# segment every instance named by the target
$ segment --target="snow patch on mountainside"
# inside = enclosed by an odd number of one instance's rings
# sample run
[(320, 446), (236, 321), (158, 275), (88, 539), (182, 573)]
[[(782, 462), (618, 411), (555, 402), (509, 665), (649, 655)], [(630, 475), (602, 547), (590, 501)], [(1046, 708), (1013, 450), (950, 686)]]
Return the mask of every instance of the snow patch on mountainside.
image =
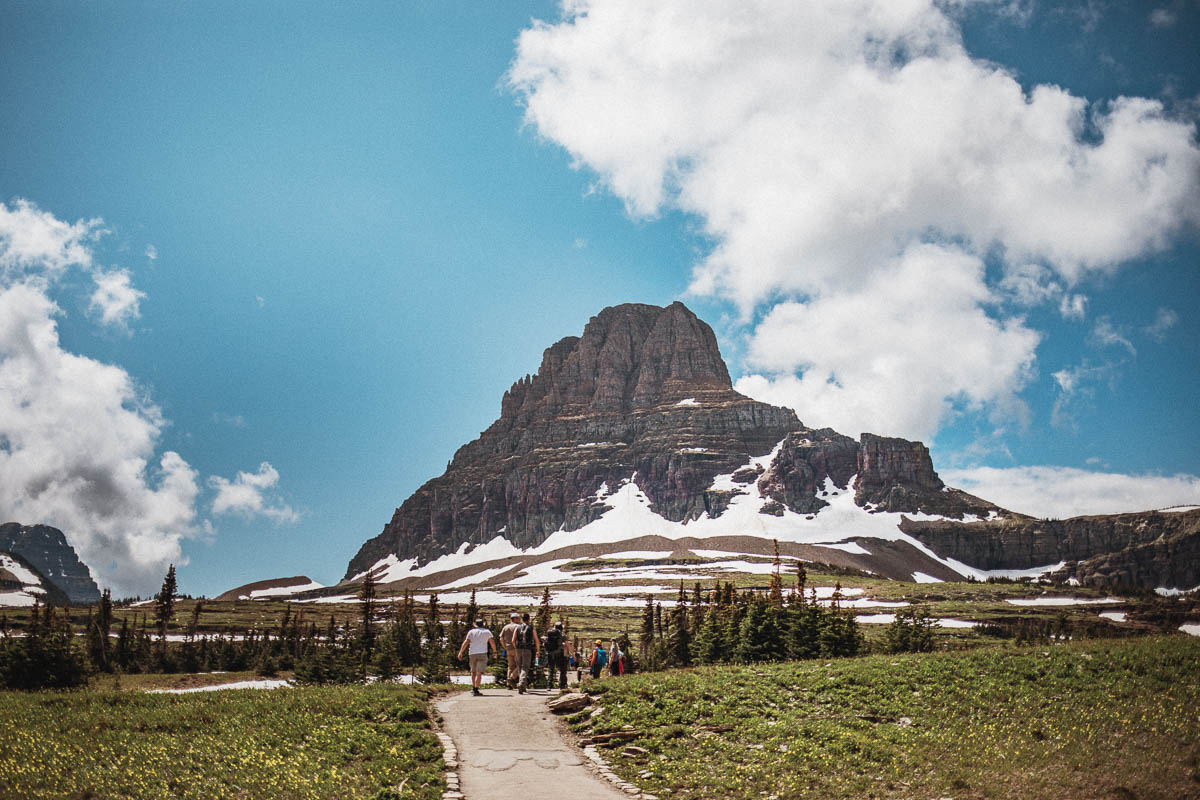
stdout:
[(31, 607), (46, 594), (46, 590), (43, 586), (39, 577), (33, 572), (7, 553), (0, 553), (0, 568), (21, 585), (17, 587), (9, 583), (0, 593), (0, 606), (11, 607)]
[[(707, 514), (691, 521), (672, 522), (652, 510), (650, 500), (637, 483), (636, 473), (616, 487), (602, 486), (594, 498), (610, 507), (600, 517), (575, 530), (558, 529), (537, 547), (522, 551), (499, 534), (485, 544), (473, 548), (465, 542), (456, 551), (418, 567), (416, 559), (401, 560), (390, 554), (368, 570), (384, 583), (411, 577), (420, 577), (507, 558), (548, 554), (565, 547), (588, 544), (611, 545), (644, 536), (657, 536), (669, 539), (747, 536), (829, 548), (860, 555), (872, 555), (861, 540), (903, 541), (960, 576), (985, 580), (988, 576), (1035, 577), (1062, 565), (1054, 565), (1028, 570), (978, 570), (960, 562), (938, 556), (924, 544), (898, 529), (902, 516), (917, 521), (944, 519), (938, 515), (868, 512), (854, 503), (853, 478), (842, 488), (827, 479), (819, 495), (830, 504), (813, 514), (799, 514), (785, 508), (781, 515), (760, 513), (769, 499), (760, 495), (755, 484), (736, 483), (732, 478), (737, 470), (714, 477), (709, 489), (733, 494), (724, 512), (715, 518)], [(547, 562), (528, 568), (526, 575), (506, 585), (543, 585), (562, 581), (554, 573), (563, 562)], [(766, 470), (785, 444), (781, 440), (770, 453), (750, 460), (742, 469)], [(469, 585), (499, 574), (503, 570), (495, 567), (444, 586), (448, 589)], [(752, 572), (762, 571), (758, 565), (738, 563)], [(365, 572), (354, 576), (353, 581), (363, 578)], [(654, 558), (670, 555), (655, 553)]]

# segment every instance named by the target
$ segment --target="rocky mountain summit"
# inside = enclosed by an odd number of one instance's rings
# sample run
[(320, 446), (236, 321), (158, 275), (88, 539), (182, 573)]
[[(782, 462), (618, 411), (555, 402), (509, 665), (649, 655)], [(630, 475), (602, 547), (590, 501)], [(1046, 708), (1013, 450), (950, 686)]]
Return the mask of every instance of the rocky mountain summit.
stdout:
[(773, 551), (910, 580), (979, 578), (1031, 570), (1099, 586), (1190, 587), (1200, 584), (1200, 511), (1102, 516), (1059, 521), (1034, 520), (943, 484), (923, 443), (865, 433), (856, 440), (832, 430), (807, 428), (792, 410), (752, 400), (734, 391), (712, 329), (679, 302), (664, 308), (632, 303), (604, 309), (587, 323), (581, 336), (568, 336), (545, 350), (538, 373), (518, 380), (502, 397), (499, 419), (456, 452), (445, 473), (425, 483), (398, 508), (380, 534), (366, 542), (350, 562), (342, 586), (370, 573), (382, 581), (414, 586), (500, 585), (539, 563), (631, 551), (685, 553), (692, 549), (760, 554)]
[(60, 591), (71, 604), (87, 604), (97, 602), (100, 598), (100, 592), (87, 566), (81, 561), (61, 530), (45, 525), (23, 525), (14, 521), (0, 525), (0, 551), (15, 555), (34, 568), (40, 576)]
[[(793, 411), (752, 400), (734, 391), (712, 329), (679, 302), (664, 308), (636, 303), (607, 308), (590, 320), (580, 337), (568, 336), (546, 349), (538, 374), (520, 379), (503, 396), (500, 416), (479, 438), (457, 450), (445, 474), (426, 483), (401, 505), (379, 535), (365, 544), (350, 563), (345, 577), (352, 580), (389, 556), (422, 564), (500, 536), (521, 550), (536, 547), (557, 531), (576, 531), (601, 517), (613, 507), (606, 500), (620, 486), (633, 480), (655, 514), (673, 523), (721, 517), (732, 498), (752, 492), (769, 499), (762, 514), (814, 514), (827, 505), (828, 486), (854, 491), (856, 503), (872, 510), (983, 518), (1004, 512), (995, 505), (943, 486), (922, 443), (865, 434), (857, 441), (831, 430), (806, 428)], [(731, 485), (716, 487), (713, 479), (732, 473)]]

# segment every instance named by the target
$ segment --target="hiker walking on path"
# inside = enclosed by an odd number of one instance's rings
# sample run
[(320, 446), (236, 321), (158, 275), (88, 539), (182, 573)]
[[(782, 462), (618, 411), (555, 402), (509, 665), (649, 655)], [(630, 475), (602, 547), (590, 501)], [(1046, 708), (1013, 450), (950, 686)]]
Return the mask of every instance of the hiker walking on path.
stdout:
[(515, 647), (518, 657), (518, 668), (519, 674), (517, 688), (519, 693), (525, 693), (528, 686), (529, 674), (532, 668), (534, 659), (540, 656), (540, 643), (536, 629), (530, 622), (530, 616), (527, 612), (521, 615), (521, 623), (514, 635)]
[(475, 627), (468, 631), (460, 648), (458, 655), (459, 660), (463, 657), (464, 651), (469, 651), (469, 664), (472, 678), (473, 694), (477, 696), (481, 696), (480, 686), (482, 677), (486, 669), (489, 649), (494, 656), (496, 649), (493, 635), (481, 617), (475, 620)]
[(560, 620), (546, 633), (545, 642), (545, 650), (547, 655), (548, 675), (548, 684), (553, 686), (556, 673), (559, 674), (559, 688), (564, 690), (567, 686), (567, 679), (568, 657), (572, 655), (572, 645), (566, 638), (563, 631), (563, 624)]
[(594, 649), (591, 655), (590, 668), (592, 679), (599, 679), (602, 669), (607, 663), (607, 652), (603, 649), (603, 644), (601, 640), (596, 640)]
[(511, 622), (502, 628), (500, 635), (500, 646), (505, 652), (507, 663), (507, 676), (506, 685), (509, 690), (515, 689), (517, 685), (519, 669), (519, 659), (515, 639), (515, 635), (521, 624), (521, 615), (514, 611), (510, 616)]
[(624, 666), (623, 661), (625, 657), (624, 652), (620, 649), (617, 641), (613, 640), (610, 644), (609, 657), (609, 671), (612, 676), (619, 676), (623, 674), (624, 670)]

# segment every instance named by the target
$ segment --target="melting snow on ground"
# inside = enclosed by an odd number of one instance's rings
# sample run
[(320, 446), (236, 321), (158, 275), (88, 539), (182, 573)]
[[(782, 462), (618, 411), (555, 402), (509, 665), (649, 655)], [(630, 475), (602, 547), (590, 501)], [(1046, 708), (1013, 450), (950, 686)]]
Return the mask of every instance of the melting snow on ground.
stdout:
[(30, 607), (34, 605), (35, 601), (34, 595), (24, 591), (10, 591), (8, 592), (0, 592), (0, 606), (7, 607)]
[(1126, 612), (1108, 611), (1098, 613), (1100, 617), (1114, 622), (1123, 623), (1127, 621), (1127, 617)]
[[(890, 624), (895, 621), (896, 615), (889, 613), (877, 613), (879, 614), (857, 615), (856, 618), (857, 622), (869, 624)], [(936, 627), (949, 628), (973, 628), (977, 623), (970, 621), (951, 618), (931, 618), (931, 620)]]
[(248, 596), (243, 596), (242, 599), (261, 599), (280, 596), (287, 596), (306, 591), (324, 588), (323, 584), (314, 581), (306, 584), (300, 584), (255, 590), (251, 591)]
[(1155, 591), (1158, 595), (1166, 597), (1173, 597), (1182, 595), (1195, 593), (1200, 591), (1200, 586), (1189, 589), (1185, 589), (1161, 587), (1156, 588)]
[(1007, 603), (1020, 606), (1062, 606), (1107, 604), (1123, 602), (1118, 598), (1110, 597), (1100, 599), (1052, 596), (1032, 598), (1005, 598)]
[(175, 689), (155, 689), (147, 690), (147, 693), (160, 693), (181, 694), (227, 690), (246, 689), (267, 689), (290, 688), (292, 684), (285, 680), (263, 679), (261, 680), (251, 680), (206, 686)]
[(1183, 632), (1195, 636), (1200, 636), (1200, 623), (1184, 623), (1178, 628)]

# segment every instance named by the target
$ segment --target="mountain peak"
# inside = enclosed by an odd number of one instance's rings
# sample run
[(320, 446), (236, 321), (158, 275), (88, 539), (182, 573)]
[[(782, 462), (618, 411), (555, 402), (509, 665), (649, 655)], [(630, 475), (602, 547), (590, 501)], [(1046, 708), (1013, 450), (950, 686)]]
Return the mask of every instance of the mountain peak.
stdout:
[(517, 381), (502, 399), (501, 420), (512, 422), (591, 412), (628, 413), (690, 398), (725, 401), (742, 397), (733, 392), (731, 381), (712, 329), (679, 301), (665, 307), (634, 303), (607, 307), (589, 320), (581, 336), (567, 336), (545, 350), (538, 374)]

